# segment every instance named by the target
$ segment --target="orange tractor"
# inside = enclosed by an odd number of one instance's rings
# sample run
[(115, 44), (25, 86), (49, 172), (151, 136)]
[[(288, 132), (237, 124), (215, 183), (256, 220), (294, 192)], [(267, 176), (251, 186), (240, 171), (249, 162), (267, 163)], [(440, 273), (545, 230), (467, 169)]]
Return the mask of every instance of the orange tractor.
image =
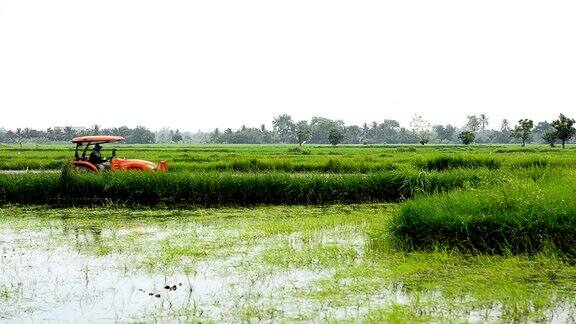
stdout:
[(112, 149), (112, 156), (109, 158), (104, 160), (96, 161), (92, 158), (92, 153), (87, 158), (87, 153), (91, 145), (94, 145), (95, 150), (99, 151), (101, 144), (118, 142), (124, 140), (124, 138), (120, 136), (80, 136), (72, 139), (72, 142), (76, 144), (75, 152), (75, 156), (73, 161), (73, 165), (76, 170), (85, 171), (96, 171), (109, 169), (112, 170), (148, 170), (165, 172), (167, 169), (166, 161), (161, 161), (157, 164), (149, 161), (137, 159), (122, 159), (116, 158), (116, 149)]

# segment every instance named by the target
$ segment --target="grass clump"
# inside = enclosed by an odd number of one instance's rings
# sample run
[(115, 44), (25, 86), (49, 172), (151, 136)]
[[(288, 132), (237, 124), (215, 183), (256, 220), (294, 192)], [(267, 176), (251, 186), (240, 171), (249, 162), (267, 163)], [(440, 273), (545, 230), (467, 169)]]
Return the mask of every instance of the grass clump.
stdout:
[(432, 170), (441, 171), (458, 168), (478, 168), (499, 169), (501, 165), (501, 161), (488, 157), (457, 155), (442, 155), (423, 160), (416, 161), (416, 165), (422, 169), (433, 171)]
[(304, 149), (306, 148), (298, 147), (292, 147), (287, 150), (288, 154), (305, 155), (309, 155), (311, 154), (310, 150)]
[(538, 168), (542, 168), (547, 167), (550, 163), (549, 164), (549, 159), (544, 157), (532, 157), (528, 158), (518, 158), (513, 161), (512, 164), (513, 167), (532, 168), (536, 167)]
[(501, 254), (506, 253), (534, 253), (542, 251), (557, 251), (576, 257), (576, 175), (558, 175), (554, 177), (546, 177), (539, 180), (526, 179), (513, 181), (503, 185), (472, 190), (446, 193), (406, 202), (391, 219), (387, 234), (396, 246), (409, 250), (420, 249), (451, 248), (462, 250)]

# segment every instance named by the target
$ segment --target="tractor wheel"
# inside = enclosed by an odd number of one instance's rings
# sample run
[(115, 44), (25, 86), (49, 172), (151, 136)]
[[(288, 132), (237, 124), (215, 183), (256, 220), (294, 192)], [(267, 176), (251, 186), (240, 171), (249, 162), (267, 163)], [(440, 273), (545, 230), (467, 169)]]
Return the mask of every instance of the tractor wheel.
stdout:
[(78, 165), (74, 165), (74, 169), (77, 171), (82, 172), (95, 172), (94, 170), (85, 165), (79, 164)]

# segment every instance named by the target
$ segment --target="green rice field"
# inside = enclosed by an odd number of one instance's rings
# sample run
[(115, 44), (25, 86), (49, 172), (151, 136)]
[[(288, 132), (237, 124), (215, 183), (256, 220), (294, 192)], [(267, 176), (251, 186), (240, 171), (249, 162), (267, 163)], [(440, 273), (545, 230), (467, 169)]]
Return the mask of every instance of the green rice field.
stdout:
[(65, 165), (73, 156), (73, 145), (0, 145), (0, 322), (335, 322), (576, 322), (576, 147), (554, 148), (543, 146), (360, 146), (230, 145), (183, 145), (105, 146), (104, 157), (116, 146), (118, 157), (168, 161), (168, 172), (122, 172), (78, 173)]

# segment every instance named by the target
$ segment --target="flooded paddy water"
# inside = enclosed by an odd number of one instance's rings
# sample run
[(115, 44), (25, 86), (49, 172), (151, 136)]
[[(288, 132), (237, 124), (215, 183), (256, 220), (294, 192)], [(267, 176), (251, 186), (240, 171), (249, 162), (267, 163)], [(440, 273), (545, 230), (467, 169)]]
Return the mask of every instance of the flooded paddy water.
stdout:
[(10, 207), (0, 209), (0, 322), (91, 321), (106, 322), (129, 321), (257, 321), (302, 320), (405, 321), (410, 320), (439, 321), (449, 318), (463, 321), (540, 320), (564, 322), (574, 321), (576, 312), (574, 301), (576, 267), (556, 256), (470, 256), (441, 251), (404, 253), (382, 247), (379, 242), (387, 218), (395, 209), (395, 205), (368, 204), (324, 207), (267, 207), (182, 210), (65, 209)]

